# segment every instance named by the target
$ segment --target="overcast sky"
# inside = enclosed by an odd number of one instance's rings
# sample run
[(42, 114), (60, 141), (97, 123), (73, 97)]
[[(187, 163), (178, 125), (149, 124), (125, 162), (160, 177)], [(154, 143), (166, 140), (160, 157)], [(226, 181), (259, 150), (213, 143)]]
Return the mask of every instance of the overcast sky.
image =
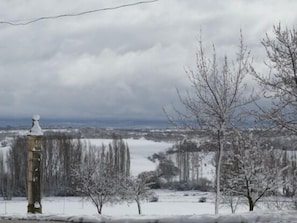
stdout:
[[(78, 17), (70, 17), (51, 20), (44, 20), (24, 26), (12, 26), (0, 23), (0, 117), (29, 117), (37, 113), (46, 118), (99, 118), (103, 117), (118, 118), (164, 118), (162, 107), (178, 103), (176, 88), (186, 89), (189, 84), (184, 71), (185, 67), (195, 69), (195, 52), (200, 31), (202, 30), (205, 47), (210, 50), (213, 42), (216, 46), (218, 54), (232, 56), (233, 48), (238, 45), (239, 29), (243, 30), (244, 38), (255, 59), (255, 67), (261, 70), (265, 54), (259, 40), (264, 37), (266, 32), (271, 32), (273, 25), (281, 22), (283, 26), (291, 27), (297, 23), (297, 0), (212, 0), (208, 1), (196, 0), (160, 0), (153, 3), (83, 15)], [(1, 0), (0, 5), (0, 21), (16, 21), (69, 13), (73, 13), (137, 2), (137, 0), (23, 0)]]

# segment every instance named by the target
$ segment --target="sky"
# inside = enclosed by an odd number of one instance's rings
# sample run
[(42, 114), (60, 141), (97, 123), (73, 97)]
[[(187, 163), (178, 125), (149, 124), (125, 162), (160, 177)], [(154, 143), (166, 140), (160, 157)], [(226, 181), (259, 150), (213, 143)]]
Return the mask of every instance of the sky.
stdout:
[[(117, 9), (96, 12), (74, 17), (66, 17), (55, 19), (43, 20), (22, 26), (16, 26), (0, 23), (0, 117), (30, 117), (35, 113), (47, 118), (111, 118), (164, 119), (163, 107), (180, 106), (175, 88), (185, 90), (190, 86), (185, 72), (187, 68), (195, 70), (197, 43), (200, 33), (206, 50), (211, 50), (214, 43), (218, 55), (233, 57), (238, 44), (240, 29), (242, 30), (245, 42), (253, 55), (255, 68), (263, 71), (265, 52), (259, 41), (268, 33), (271, 33), (273, 25), (281, 24), (290, 28), (297, 24), (297, 0), (260, 0), (213, 0), (209, 1), (195, 0), (159, 0), (155, 2)], [(41, 17), (80, 12), (134, 3), (138, 0), (39, 0), (1, 0), (0, 5), (0, 21), (22, 22)]]

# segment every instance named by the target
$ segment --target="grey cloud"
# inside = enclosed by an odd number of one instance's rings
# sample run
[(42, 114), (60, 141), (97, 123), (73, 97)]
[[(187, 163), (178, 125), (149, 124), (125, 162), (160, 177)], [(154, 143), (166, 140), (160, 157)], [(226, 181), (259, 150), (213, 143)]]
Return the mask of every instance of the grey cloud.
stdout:
[[(172, 103), (178, 104), (175, 88), (186, 89), (189, 85), (183, 67), (195, 68), (195, 51), (201, 28), (206, 49), (209, 49), (214, 42), (219, 55), (228, 54), (232, 57), (238, 43), (240, 27), (243, 31), (244, 37), (255, 58), (255, 63), (262, 71), (263, 51), (259, 43), (261, 39), (279, 20), (288, 26), (294, 25), (297, 17), (292, 9), (297, 7), (295, 1), (233, 1), (161, 0), (156, 3), (77, 17), (43, 21), (26, 26), (14, 27), (0, 24), (0, 94), (2, 107), (0, 116), (27, 116), (39, 112), (42, 116), (51, 117), (159, 117), (163, 115), (162, 107)], [(0, 1), (0, 19), (12, 19), (33, 18), (46, 15), (53, 15), (90, 9), (118, 5), (119, 1), (98, 2), (94, 0), (86, 1), (50, 0), (39, 2), (34, 0), (20, 1)], [(127, 0), (121, 4), (132, 2)]]

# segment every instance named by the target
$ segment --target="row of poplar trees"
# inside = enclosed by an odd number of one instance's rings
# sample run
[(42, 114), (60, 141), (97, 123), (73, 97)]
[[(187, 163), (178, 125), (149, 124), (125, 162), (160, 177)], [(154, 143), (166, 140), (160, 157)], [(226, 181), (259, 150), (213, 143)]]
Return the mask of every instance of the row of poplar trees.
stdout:
[[(120, 138), (114, 137), (113, 141), (107, 146), (103, 145), (99, 146), (90, 145), (86, 140), (81, 140), (80, 136), (71, 134), (61, 133), (51, 133), (44, 134), (42, 144), (42, 157), (43, 161), (42, 168), (42, 188), (44, 196), (57, 196), (76, 195), (78, 186), (75, 177), (75, 173), (79, 172), (82, 165), (85, 161), (87, 156), (93, 156), (100, 151), (101, 157), (100, 165), (106, 165), (106, 168), (112, 169), (115, 175), (122, 175), (129, 176), (130, 170), (130, 155), (128, 145)], [(11, 149), (5, 154), (0, 154), (0, 192), (4, 199), (10, 199), (14, 196), (26, 196), (27, 190), (27, 138), (24, 136), (18, 136), (12, 140)]]

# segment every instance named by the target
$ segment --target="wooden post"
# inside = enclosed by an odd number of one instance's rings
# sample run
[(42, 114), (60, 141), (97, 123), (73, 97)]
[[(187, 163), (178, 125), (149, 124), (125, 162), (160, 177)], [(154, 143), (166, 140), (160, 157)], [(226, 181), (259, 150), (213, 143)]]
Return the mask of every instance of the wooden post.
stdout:
[(40, 118), (37, 114), (32, 117), (32, 127), (28, 135), (28, 191), (28, 200), (27, 213), (42, 213), (41, 196), (41, 175), (42, 153), (41, 155), (42, 138), (43, 134), (40, 127), (38, 122)]

